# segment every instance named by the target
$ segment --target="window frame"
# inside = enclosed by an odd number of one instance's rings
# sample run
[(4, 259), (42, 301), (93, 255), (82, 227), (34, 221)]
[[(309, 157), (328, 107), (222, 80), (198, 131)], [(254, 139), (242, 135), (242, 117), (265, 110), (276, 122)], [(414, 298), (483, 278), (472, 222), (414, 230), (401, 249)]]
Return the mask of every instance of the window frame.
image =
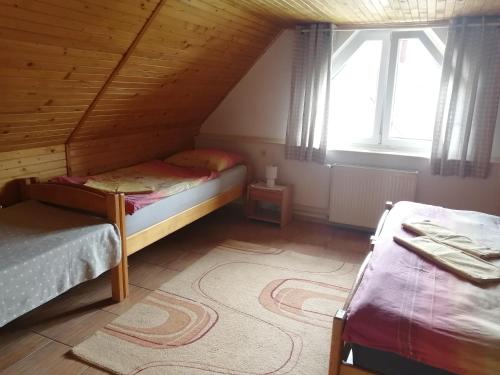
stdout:
[[(380, 62), (379, 75), (377, 86), (377, 96), (375, 113), (374, 118), (374, 129), (371, 137), (367, 138), (358, 138), (349, 145), (357, 146), (374, 145), (378, 144), (380, 136), (378, 130), (380, 122), (382, 119), (382, 113), (383, 109), (381, 105), (381, 81), (384, 87), (381, 75), (387, 70), (387, 62), (384, 58), (389, 52), (389, 46), (386, 42), (388, 36), (386, 31), (377, 30), (366, 33), (363, 31), (355, 31), (334, 54), (332, 60), (332, 66), (333, 64), (331, 79), (333, 80), (342, 70), (344, 66), (353, 55), (361, 46), (364, 42), (372, 40), (381, 40), (382, 42), (381, 58)], [(333, 146), (339, 147), (343, 148), (346, 144), (338, 144)]]
[(399, 49), (399, 41), (402, 39), (419, 39), (435, 61), (442, 65), (443, 61), (443, 51), (440, 51), (436, 45), (431, 40), (424, 31), (416, 30), (410, 31), (394, 31), (390, 32), (390, 49), (388, 63), (387, 87), (385, 93), (385, 99), (383, 111), (383, 116), (381, 124), (381, 135), (380, 144), (388, 146), (411, 150), (425, 150), (430, 148), (432, 140), (410, 139), (400, 139), (389, 136), (391, 126), (397, 70), (397, 60)]
[(375, 40), (382, 40), (382, 46), (380, 66), (377, 89), (376, 108), (374, 118), (374, 130), (371, 137), (357, 139), (348, 144), (335, 143), (328, 147), (333, 150), (352, 148), (357, 148), (387, 150), (391, 149), (404, 152), (429, 152), (432, 141), (426, 140), (393, 138), (389, 137), (394, 98), (397, 69), (397, 59), (400, 40), (414, 38), (420, 40), (424, 46), (434, 59), (442, 65), (444, 54), (444, 44), (432, 29), (403, 30), (399, 29), (383, 30), (357, 30), (350, 35), (332, 56), (332, 81), (352, 56), (366, 41)]

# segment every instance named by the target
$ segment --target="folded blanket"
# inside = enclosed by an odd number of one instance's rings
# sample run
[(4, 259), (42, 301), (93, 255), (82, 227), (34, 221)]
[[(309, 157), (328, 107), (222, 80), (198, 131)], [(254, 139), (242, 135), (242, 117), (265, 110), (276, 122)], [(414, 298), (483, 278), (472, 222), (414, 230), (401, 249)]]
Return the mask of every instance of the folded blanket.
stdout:
[(403, 228), (418, 235), (430, 237), (435, 241), (458, 249), (475, 256), (485, 259), (490, 259), (500, 257), (500, 249), (493, 249), (487, 246), (482, 245), (467, 236), (457, 234), (450, 230), (428, 220), (422, 220), (424, 221), (406, 222), (402, 224)]
[(150, 186), (144, 185), (140, 183), (129, 182), (111, 181), (97, 181), (90, 179), (83, 185), (106, 192), (130, 194), (148, 194), (154, 192), (154, 188)]
[(394, 235), (394, 241), (404, 247), (414, 252), (453, 273), (475, 283), (482, 284), (500, 281), (500, 268), (480, 258), (465, 252), (458, 249), (436, 241), (432, 238), (424, 236), (409, 238), (402, 238)]

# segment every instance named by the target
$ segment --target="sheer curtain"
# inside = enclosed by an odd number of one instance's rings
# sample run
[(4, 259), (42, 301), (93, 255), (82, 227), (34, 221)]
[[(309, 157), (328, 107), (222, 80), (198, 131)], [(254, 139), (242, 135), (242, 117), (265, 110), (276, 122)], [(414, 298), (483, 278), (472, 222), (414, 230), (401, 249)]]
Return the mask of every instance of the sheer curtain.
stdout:
[(305, 26), (296, 26), (293, 59), (292, 82), (290, 110), (286, 136), (285, 156), (289, 159), (313, 161), (321, 163), (325, 162), (328, 136), (327, 132), (331, 74), (333, 35), (333, 24), (313, 24)]
[(433, 174), (445, 175), (471, 176), (485, 178), (488, 174), (495, 127), (500, 97), (500, 30), (499, 25), (500, 17), (476, 17), (455, 19), (451, 23), (445, 52), (431, 158), (431, 167)]

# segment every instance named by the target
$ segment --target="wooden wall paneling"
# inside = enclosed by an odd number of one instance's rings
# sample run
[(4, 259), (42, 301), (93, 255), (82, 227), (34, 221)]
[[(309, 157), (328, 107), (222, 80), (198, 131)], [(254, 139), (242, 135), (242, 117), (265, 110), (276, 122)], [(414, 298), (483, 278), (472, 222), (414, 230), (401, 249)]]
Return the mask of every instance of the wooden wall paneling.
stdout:
[(138, 1), (100, 2), (85, 0), (68, 0), (63, 2), (56, 0), (30, 1), (1, 0), (0, 5), (0, 87), (0, 132), (1, 136), (0, 151), (4, 151), (64, 143), (104, 83), (151, 13), (150, 9), (158, 0), (151, 0), (142, 6)]
[[(167, 2), (145, 33), (128, 60), (112, 78), (76, 132), (69, 143), (69, 168), (73, 174), (92, 173), (110, 168), (98, 163), (103, 159), (87, 155), (77, 156), (74, 144), (96, 143), (100, 139), (105, 139), (114, 150), (105, 159), (115, 166), (124, 166), (145, 159), (143, 155), (135, 155), (135, 151), (117, 152), (116, 140), (140, 134), (147, 138), (156, 134), (171, 138), (174, 131), (183, 140), (180, 144), (184, 147), (192, 147), (193, 139), (204, 119), (251, 66), (282, 28), (283, 23), (272, 23), (265, 17), (261, 17), (232, 1), (189, 1), (177, 0)], [(171, 143), (179, 144), (174, 138), (150, 143), (149, 155), (167, 156)]]
[[(248, 70), (281, 30), (298, 22), (331, 22), (348, 25), (398, 23), (403, 22), (422, 23), (438, 21), (461, 15), (500, 14), (500, 0), (352, 0), (168, 0), (124, 0), (109, 2), (98, 0), (0, 0), (0, 153), (5, 156), (16, 150), (48, 150), (44, 147), (68, 143), (66, 151), (69, 167), (84, 174), (132, 164), (148, 157), (162, 157), (176, 149), (189, 146), (203, 121)], [(19, 155), (19, 161), (26, 169), (13, 171), (17, 159), (9, 159), (9, 167), (1, 171), (0, 181), (29, 171), (49, 175), (58, 170), (60, 160), (28, 162), (25, 155)], [(142, 152), (138, 144), (148, 145)]]
[(66, 163), (64, 149), (64, 145), (59, 145), (55, 146), (43, 147), (5, 152), (0, 152), (0, 204), (7, 205), (14, 203), (19, 200), (19, 191), (17, 185), (11, 182), (16, 179), (35, 176), (43, 180), (59, 175), (64, 175), (66, 172)]
[(68, 145), (68, 151), (70, 155), (72, 173), (75, 175), (85, 175), (94, 174), (110, 170), (153, 159), (161, 159), (179, 150), (190, 148), (194, 147), (194, 138), (198, 132), (198, 127), (192, 127), (190, 128), (168, 129), (157, 129), (139, 133), (122, 136), (77, 142), (74, 142)]
[(231, 2), (227, 0), (221, 1), (206, 1), (202, 0), (192, 1), (178, 0), (168, 2), (163, 13), (182, 21), (204, 26), (210, 29), (215, 29), (222, 33), (233, 33), (238, 31), (242, 34), (249, 36), (255, 36), (260, 38), (268, 36), (268, 30), (270, 25), (283, 26), (283, 23), (269, 21), (262, 17), (252, 17), (250, 12), (246, 11), (240, 7), (238, 8), (238, 14), (234, 13), (236, 8), (230, 6)]
[[(165, 0), (160, 0), (157, 4), (148, 18), (132, 41), (127, 47), (125, 52), (98, 92), (71, 133), (65, 143), (70, 144), (78, 130), (85, 122), (87, 118), (92, 112), (101, 97), (105, 92), (107, 88), (114, 78), (119, 73), (123, 66), (124, 66), (149, 27), (161, 9), (165, 2)], [(70, 169), (68, 169), (68, 173), (70, 173)]]
[[(136, 53), (130, 60), (134, 65), (129, 68), (128, 64), (117, 77), (109, 88), (107, 95), (103, 97), (98, 107), (94, 111), (96, 116), (122, 109), (126, 112), (136, 113), (141, 108), (146, 111), (153, 109), (168, 109), (169, 103), (173, 108), (183, 104), (186, 109), (197, 107), (192, 105), (195, 100), (186, 100), (186, 96), (193, 96), (193, 92), (205, 87), (217, 90), (217, 84), (226, 87), (241, 77), (241, 72), (256, 59), (252, 55), (243, 60), (245, 56), (240, 56), (238, 66), (234, 60), (224, 56), (218, 57), (223, 51), (214, 49), (219, 55), (207, 53), (207, 46), (204, 42), (197, 46), (191, 42), (182, 42), (180, 38), (175, 35), (167, 34), (168, 39), (162, 44), (160, 39), (154, 39), (154, 24), (137, 49)], [(229, 61), (232, 66), (241, 70), (236, 75), (228, 74), (232, 78), (224, 82), (224, 78), (218, 81), (214, 76), (224, 61)], [(139, 66), (153, 54), (151, 65)], [(165, 101), (155, 100), (153, 105), (150, 97), (157, 99), (168, 99)], [(163, 83), (160, 74), (166, 71), (172, 74), (163, 75)], [(203, 58), (203, 67), (200, 68), (200, 57)], [(117, 99), (120, 94), (124, 96), (122, 100)], [(150, 77), (155, 75), (159, 75), (160, 79)], [(183, 60), (183, 65), (179, 65), (179, 60)], [(190, 67), (199, 67), (196, 69), (190, 70)], [(203, 16), (204, 23), (207, 17)], [(212, 67), (217, 64), (216, 70)], [(170, 1), (166, 7), (171, 6)], [(261, 45), (259, 51), (263, 51)], [(173, 62), (174, 66), (168, 66)], [(175, 45), (175, 41), (180, 43)], [(248, 52), (244, 51), (240, 55)], [(91, 131), (89, 127), (86, 131)]]
[[(10, 5), (50, 15), (56, 14), (66, 19), (72, 20), (81, 21), (89, 25), (97, 25), (137, 33), (143, 25), (145, 20), (151, 13), (151, 9), (137, 2), (133, 5), (134, 9), (132, 11), (130, 7), (131, 2), (122, 0), (118, 1), (109, 2), (85, 0), (67, 0), (63, 1), (57, 0), (25, 1), (21, 2), (17, 0), (2, 0)], [(151, 0), (143, 3), (154, 7), (158, 0)], [(123, 9), (126, 5), (127, 10)]]

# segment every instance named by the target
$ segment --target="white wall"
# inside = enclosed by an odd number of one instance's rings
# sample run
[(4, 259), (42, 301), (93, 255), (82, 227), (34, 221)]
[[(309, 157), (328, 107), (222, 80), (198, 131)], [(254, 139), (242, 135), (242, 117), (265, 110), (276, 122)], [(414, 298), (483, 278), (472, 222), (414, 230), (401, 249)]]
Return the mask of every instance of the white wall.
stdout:
[(291, 69), (293, 38), (293, 32), (287, 29), (274, 43), (209, 117), (202, 127), (201, 133), (211, 133), (273, 138), (284, 138), (285, 134), (288, 115), (290, 95)]
[[(277, 164), (279, 168), (279, 178), (284, 182), (293, 184), (295, 189), (294, 202), (297, 210), (322, 217), (326, 217), (329, 201), (329, 168), (321, 165), (284, 159), (284, 147), (282, 143), (286, 133), (290, 96), (293, 31), (287, 29), (275, 42), (204, 123), (197, 143), (199, 147), (212, 146), (238, 151), (248, 156), (255, 164), (257, 177), (263, 177), (264, 165), (271, 163)], [(460, 209), (468, 209), (500, 214), (500, 164), (493, 164), (491, 176), (485, 180), (481, 179), (431, 176), (428, 159), (413, 157), (358, 152), (336, 151), (335, 162), (402, 169), (418, 170), (417, 201)], [(500, 159), (500, 130), (495, 133), (494, 157)]]

